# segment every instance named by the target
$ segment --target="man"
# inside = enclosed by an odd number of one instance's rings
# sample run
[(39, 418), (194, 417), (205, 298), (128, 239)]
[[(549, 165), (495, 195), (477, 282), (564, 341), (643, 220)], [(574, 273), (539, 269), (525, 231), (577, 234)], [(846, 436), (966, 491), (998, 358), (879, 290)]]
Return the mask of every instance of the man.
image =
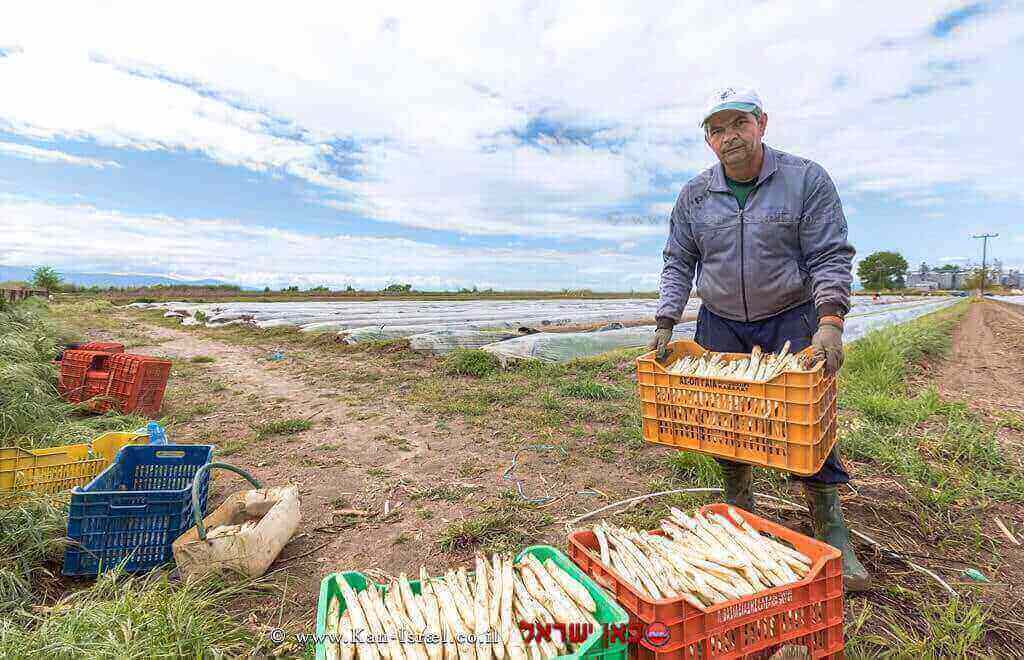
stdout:
[[(726, 88), (712, 96), (701, 119), (706, 142), (721, 162), (691, 179), (682, 189), (672, 212), (661, 280), (656, 334), (650, 346), (664, 360), (674, 324), (680, 319), (695, 280), (701, 303), (695, 341), (713, 351), (749, 353), (755, 345), (769, 352), (779, 351), (788, 339), (794, 352), (810, 346), (829, 374), (834, 374), (843, 362), (842, 329), (849, 302), (854, 250), (847, 240), (847, 226), (836, 187), (819, 164), (774, 149), (762, 143), (768, 119), (758, 94), (752, 89)], [(817, 474), (802, 479), (812, 516), (815, 536), (842, 551), (845, 587), (853, 592), (870, 588), (870, 577), (853, 551), (838, 495), (838, 487), (850, 481), (835, 448)], [(752, 466), (719, 459), (725, 480), (726, 501), (752, 512)]]

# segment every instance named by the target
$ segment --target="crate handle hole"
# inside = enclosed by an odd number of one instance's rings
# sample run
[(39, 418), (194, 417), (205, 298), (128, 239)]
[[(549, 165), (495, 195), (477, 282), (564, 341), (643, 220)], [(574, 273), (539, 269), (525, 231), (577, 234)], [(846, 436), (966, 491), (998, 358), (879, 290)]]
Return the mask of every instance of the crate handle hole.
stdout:
[(185, 456), (185, 452), (180, 450), (172, 451), (163, 450), (155, 452), (155, 456), (159, 458), (181, 458)]

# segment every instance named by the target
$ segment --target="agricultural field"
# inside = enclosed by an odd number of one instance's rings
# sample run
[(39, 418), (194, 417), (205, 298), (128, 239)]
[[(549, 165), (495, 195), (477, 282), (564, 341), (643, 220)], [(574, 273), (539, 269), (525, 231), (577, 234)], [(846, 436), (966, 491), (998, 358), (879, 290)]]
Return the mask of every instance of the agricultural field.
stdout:
[[(568, 521), (614, 502), (646, 493), (720, 487), (720, 473), (712, 460), (642, 442), (635, 388), (637, 348), (559, 364), (519, 362), (504, 367), (486, 351), (466, 350), (439, 357), (413, 352), (403, 340), (347, 345), (334, 335), (303, 333), (292, 327), (271, 328), (183, 326), (159, 310), (131, 310), (100, 299), (71, 296), (47, 308), (36, 300), (0, 313), (0, 445), (45, 446), (86, 440), (102, 430), (138, 428), (144, 419), (80, 416), (56, 397), (50, 360), (57, 342), (71, 339), (122, 340), (135, 352), (164, 356), (174, 361), (162, 419), (172, 441), (216, 444), (218, 459), (244, 468), (267, 485), (299, 484), (303, 519), (298, 533), (263, 579), (243, 583), (212, 581), (182, 584), (166, 571), (138, 577), (110, 574), (97, 581), (59, 577), (66, 497), (6, 497), (0, 505), (0, 657), (312, 656), (296, 635), (313, 632), (320, 579), (336, 571), (359, 570), (382, 579), (425, 566), (432, 575), (472, 564), (474, 553), (507, 553), (538, 542), (565, 548)], [(858, 553), (876, 580), (873, 592), (846, 598), (846, 657), (1017, 657), (1024, 646), (1024, 545), (1024, 306), (988, 299), (959, 302), (905, 324), (870, 332), (849, 346), (840, 382), (840, 447), (855, 482), (842, 493), (848, 524), (877, 543), (857, 542)], [(650, 528), (674, 506), (686, 510), (719, 499), (715, 493), (672, 492), (583, 521)], [(760, 501), (762, 515), (810, 535), (809, 518), (787, 502), (803, 504), (799, 485), (773, 472), (759, 471), (755, 490), (786, 501)], [(245, 484), (224, 472), (212, 484), (210, 509)], [(274, 629), (288, 632), (284, 642), (270, 640)]]

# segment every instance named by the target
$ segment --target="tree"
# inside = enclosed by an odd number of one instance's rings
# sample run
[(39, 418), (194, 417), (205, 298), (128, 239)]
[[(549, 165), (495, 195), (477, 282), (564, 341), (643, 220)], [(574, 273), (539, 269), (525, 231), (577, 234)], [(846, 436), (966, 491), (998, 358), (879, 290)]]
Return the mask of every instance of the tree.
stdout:
[(981, 283), (981, 277), (982, 273), (981, 269), (978, 269), (964, 279), (961, 289), (968, 290), (980, 289)]
[(45, 289), (49, 291), (54, 291), (59, 289), (61, 284), (61, 276), (54, 268), (47, 266), (40, 266), (33, 270), (33, 283), (36, 287)]
[(958, 266), (951, 264), (946, 264), (936, 268), (935, 271), (938, 272), (956, 272), (960, 269)]
[(874, 252), (858, 264), (857, 274), (863, 286), (868, 289), (894, 289), (903, 279), (903, 274), (907, 269), (908, 265), (904, 257), (897, 252), (886, 251)]

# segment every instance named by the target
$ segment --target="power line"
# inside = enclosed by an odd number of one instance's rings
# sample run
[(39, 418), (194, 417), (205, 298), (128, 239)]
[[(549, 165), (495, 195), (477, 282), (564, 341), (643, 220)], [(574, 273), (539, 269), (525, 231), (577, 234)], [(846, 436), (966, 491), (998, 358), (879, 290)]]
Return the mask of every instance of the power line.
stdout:
[(980, 285), (980, 292), (983, 297), (984, 294), (987, 276), (987, 243), (989, 238), (994, 238), (999, 236), (999, 233), (987, 234), (972, 235), (972, 238), (983, 240), (983, 257), (981, 278)]

